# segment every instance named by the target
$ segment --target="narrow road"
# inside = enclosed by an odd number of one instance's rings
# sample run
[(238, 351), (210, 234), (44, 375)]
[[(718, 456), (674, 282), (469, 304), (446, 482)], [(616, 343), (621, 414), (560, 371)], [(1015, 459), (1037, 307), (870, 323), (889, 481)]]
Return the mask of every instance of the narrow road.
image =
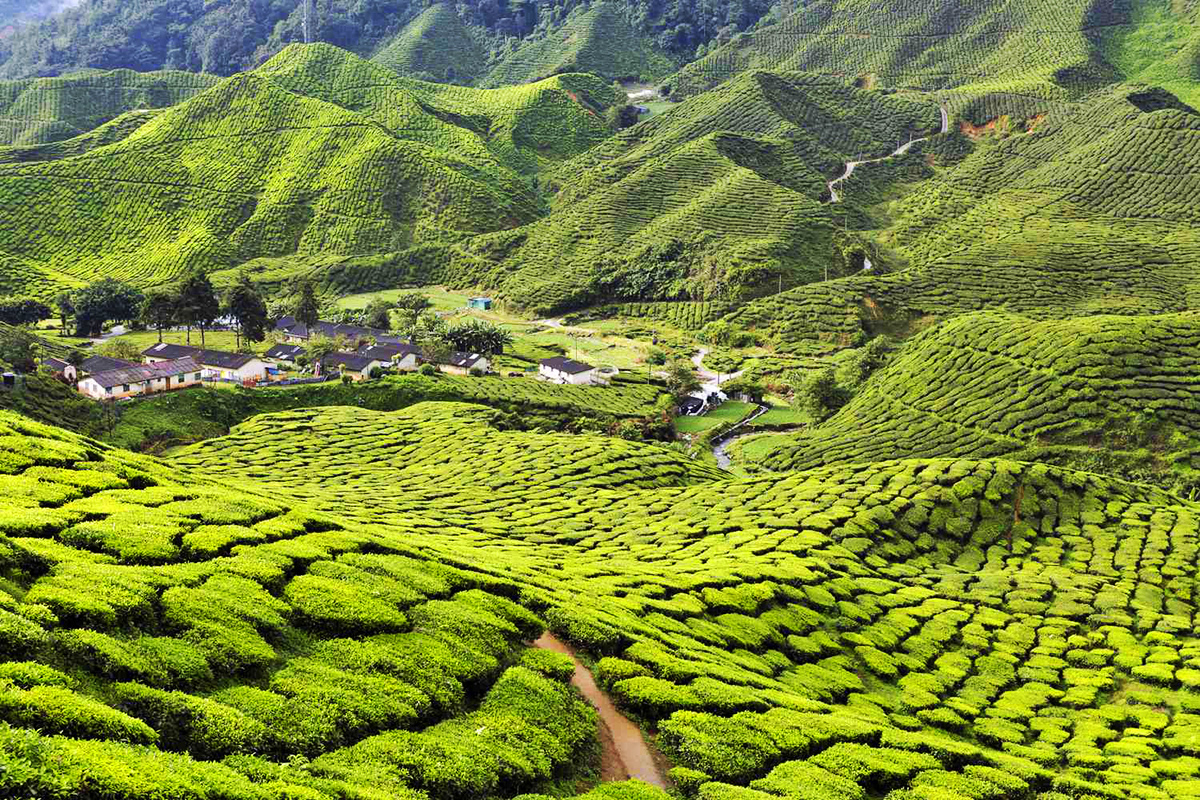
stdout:
[(665, 790), (671, 787), (638, 727), (620, 712), (605, 693), (596, 684), (591, 673), (582, 663), (570, 647), (548, 631), (533, 643), (535, 647), (565, 654), (572, 658), (576, 666), (571, 682), (597, 710), (599, 715), (602, 750), (601, 779), (606, 782), (636, 779)]
[[(830, 203), (837, 203), (841, 201), (841, 197), (837, 192), (835, 187), (850, 177), (858, 165), (880, 162), (896, 156), (905, 154), (916, 143), (927, 140), (932, 137), (922, 137), (913, 139), (899, 147), (889, 155), (878, 158), (847, 162), (845, 171), (842, 175), (827, 184), (831, 194)], [(942, 125), (940, 133), (945, 134), (949, 129), (949, 115), (947, 109), (943, 106), (939, 108), (942, 120)]]
[(769, 411), (769, 406), (760, 404), (757, 410), (752, 414), (732, 427), (714, 444), (713, 453), (718, 465), (722, 469), (728, 470), (731, 466), (731, 460), (727, 452), (727, 448), (732, 442), (745, 436), (754, 435), (755, 432), (737, 435), (734, 433)]
[(701, 389), (691, 395), (700, 399), (704, 399), (710, 394), (719, 390), (720, 385), (741, 376), (744, 371), (739, 371), (731, 373), (715, 373), (703, 367), (703, 359), (710, 351), (706, 348), (700, 348), (699, 352), (692, 358), (692, 362), (696, 368), (698, 376), (702, 383)]

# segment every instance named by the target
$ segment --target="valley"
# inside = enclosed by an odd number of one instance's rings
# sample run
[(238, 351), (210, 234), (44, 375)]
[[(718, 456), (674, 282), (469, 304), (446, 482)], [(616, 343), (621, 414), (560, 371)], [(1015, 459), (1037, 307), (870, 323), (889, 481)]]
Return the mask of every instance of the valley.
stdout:
[(1200, 797), (1200, 165), (1200, 7), (1190, 0), (924, 0), (656, 3), (633, 0), (525, 2), (85, 0), (0, 5), (0, 798), (62, 800), (1184, 800)]

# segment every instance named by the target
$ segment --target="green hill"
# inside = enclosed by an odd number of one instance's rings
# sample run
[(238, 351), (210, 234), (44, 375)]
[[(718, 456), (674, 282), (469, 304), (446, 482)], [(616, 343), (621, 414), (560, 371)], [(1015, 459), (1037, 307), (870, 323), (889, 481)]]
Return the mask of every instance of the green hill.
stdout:
[(761, 462), (770, 468), (784, 470), (903, 457), (975, 457), (983, 455), (1065, 464), (1111, 474), (1120, 472), (1190, 488), (1196, 484), (1200, 438), (1195, 355), (1200, 336), (1200, 317), (1193, 313), (1127, 317), (1103, 316), (1065, 320), (1037, 321), (1000, 313), (966, 314), (916, 336), (834, 417), (796, 436), (782, 437)]
[(913, 191), (896, 208), (897, 220), (884, 239), (910, 262), (908, 268), (891, 274), (855, 277), (797, 289), (747, 305), (733, 314), (738, 324), (761, 328), (794, 348), (807, 341), (849, 342), (866, 332), (903, 327), (924, 316), (945, 317), (986, 308), (1012, 310), (1035, 318), (1180, 312), (1194, 307), (1195, 277), (1190, 267), (1200, 243), (1195, 234), (1196, 208), (1187, 200), (1189, 176), (1200, 171), (1189, 144), (1200, 126), (1200, 116), (1167, 92), (1143, 86), (1108, 89), (1082, 102), (1053, 111), (1031, 131), (983, 143), (956, 166)]
[(823, 274), (834, 233), (833, 208), (821, 202), (828, 193), (825, 183), (853, 153), (886, 153), (899, 141), (937, 127), (938, 111), (932, 104), (857, 90), (814, 76), (755, 72), (624, 131), (555, 170), (551, 215), (522, 229), (474, 238), (463, 249), (495, 265), (482, 280), (512, 304), (541, 311), (612, 299), (729, 299), (783, 279), (790, 285), (811, 281)]
[(547, 32), (540, 38), (525, 39), (514, 51), (504, 54), (480, 84), (486, 86), (499, 86), (529, 82), (560, 73), (589, 72), (612, 80), (629, 79), (648, 81), (660, 78), (673, 71), (675, 65), (648, 35), (632, 27), (614, 2), (601, 2), (586, 8), (581, 8), (569, 15), (561, 26)]
[(372, 56), (372, 60), (405, 76), (432, 80), (470, 83), (483, 73), (487, 56), (483, 47), (449, 3), (438, 3), (425, 10)]
[(216, 77), (177, 71), (137, 73), (127, 69), (109, 72), (88, 71), (61, 78), (45, 78), (0, 82), (0, 145), (36, 145), (68, 139), (87, 133), (129, 111), (155, 109), (169, 107), (209, 89), (219, 81)]
[(426, 242), (444, 242), (532, 221), (538, 214), (537, 200), (521, 174), (583, 150), (606, 135), (605, 127), (579, 97), (602, 105), (612, 89), (594, 79), (565, 77), (530, 86), (492, 92), (418, 84), (335, 48), (317, 45), (290, 49), (255, 72), (236, 76), (159, 114), (111, 145), (80, 149), (78, 157), (0, 166), (0, 202), (8, 221), (0, 235), (4, 289), (48, 294), (104, 274), (147, 286), (171, 280), (190, 267), (229, 268), (256, 257), (312, 253), (336, 255), (396, 251)]
[[(0, 593), (0, 744), (26, 767), (0, 775), (0, 788), (14, 796), (37, 794), (51, 781), (66, 797), (222, 796), (236, 800), (276, 797), (509, 798), (582, 778), (598, 733), (595, 715), (564, 686), (570, 665), (527, 646), (546, 627), (581, 650), (619, 706), (652, 726), (675, 779), (705, 798), (793, 799), (800, 784), (810, 799), (969, 797), (1181, 798), (1196, 779), (1195, 545), (1200, 506), (1150, 488), (1080, 472), (1002, 460), (901, 460), (739, 480), (709, 480), (683, 456), (645, 445), (491, 430), (483, 410), (425, 403), (393, 416), (344, 407), (266, 417), (166, 463), (135, 456), (1, 412)], [(665, 792), (613, 783), (588, 798), (666, 800)], [(489, 465), (464, 471), (438, 461), (460, 447)]]

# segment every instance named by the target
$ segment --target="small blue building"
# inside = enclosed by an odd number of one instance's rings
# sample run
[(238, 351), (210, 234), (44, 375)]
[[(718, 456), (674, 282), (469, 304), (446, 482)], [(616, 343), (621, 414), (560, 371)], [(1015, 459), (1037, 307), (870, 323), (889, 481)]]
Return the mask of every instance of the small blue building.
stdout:
[(473, 309), (486, 310), (490, 310), (493, 302), (491, 298), (487, 297), (473, 297), (468, 300), (468, 307)]

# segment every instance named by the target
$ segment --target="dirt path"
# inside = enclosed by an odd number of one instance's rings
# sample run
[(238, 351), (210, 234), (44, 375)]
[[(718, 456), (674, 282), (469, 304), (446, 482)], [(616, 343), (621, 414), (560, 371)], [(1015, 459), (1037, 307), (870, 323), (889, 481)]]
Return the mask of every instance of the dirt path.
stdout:
[[(913, 139), (899, 147), (889, 155), (877, 158), (847, 162), (845, 171), (842, 175), (827, 183), (831, 196), (830, 203), (838, 203), (842, 200), (835, 187), (849, 178), (858, 165), (880, 162), (896, 156), (905, 154), (915, 144), (931, 137), (923, 137)], [(949, 129), (949, 115), (947, 110), (944, 106), (939, 108), (942, 119), (942, 124), (940, 133), (945, 134)]]
[(697, 374), (703, 385), (700, 396), (705, 397), (710, 393), (717, 391), (722, 384), (741, 376), (743, 371), (717, 374), (703, 367), (703, 359), (710, 351), (706, 348), (700, 348), (698, 353), (692, 357), (692, 362), (696, 368)]
[(599, 712), (599, 735), (602, 748), (601, 781), (612, 782), (633, 778), (666, 790), (670, 788), (658, 761), (636, 725), (618, 711), (610, 699), (596, 684), (591, 673), (567, 645), (547, 631), (534, 643), (535, 647), (565, 654), (574, 660), (576, 668), (571, 682)]

